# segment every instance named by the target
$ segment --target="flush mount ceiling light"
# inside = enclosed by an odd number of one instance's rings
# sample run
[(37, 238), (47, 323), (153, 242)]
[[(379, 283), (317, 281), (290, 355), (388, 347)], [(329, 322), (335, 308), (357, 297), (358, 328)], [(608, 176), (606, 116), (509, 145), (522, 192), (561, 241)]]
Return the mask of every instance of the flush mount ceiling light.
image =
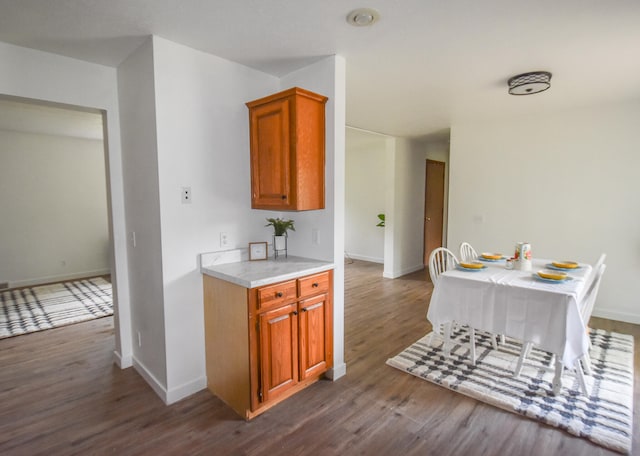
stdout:
[(346, 20), (350, 24), (354, 26), (369, 26), (376, 22), (380, 17), (379, 13), (375, 10), (370, 8), (360, 8), (350, 12), (347, 16)]
[(508, 81), (509, 90), (509, 94), (514, 95), (528, 95), (538, 93), (546, 90), (550, 88), (550, 81), (552, 74), (545, 71), (537, 71), (535, 72), (531, 72), (525, 73), (511, 77)]

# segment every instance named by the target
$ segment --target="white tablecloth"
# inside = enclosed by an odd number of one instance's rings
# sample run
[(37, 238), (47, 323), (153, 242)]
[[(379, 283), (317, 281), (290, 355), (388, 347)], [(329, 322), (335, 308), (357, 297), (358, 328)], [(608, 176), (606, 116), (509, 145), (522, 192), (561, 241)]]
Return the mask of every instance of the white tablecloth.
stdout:
[(550, 260), (533, 260), (533, 269), (529, 272), (505, 269), (505, 262), (485, 263), (488, 267), (478, 272), (451, 270), (441, 275), (436, 283), (428, 310), (427, 317), (434, 327), (452, 321), (497, 334), (502, 334), (523, 341), (532, 342), (537, 346), (560, 357), (564, 365), (573, 366), (575, 361), (588, 351), (588, 338), (585, 324), (582, 320), (578, 303), (586, 291), (585, 282), (592, 268), (582, 263), (579, 268), (568, 273), (573, 278), (562, 283), (546, 283), (534, 277), (535, 272), (547, 265)]

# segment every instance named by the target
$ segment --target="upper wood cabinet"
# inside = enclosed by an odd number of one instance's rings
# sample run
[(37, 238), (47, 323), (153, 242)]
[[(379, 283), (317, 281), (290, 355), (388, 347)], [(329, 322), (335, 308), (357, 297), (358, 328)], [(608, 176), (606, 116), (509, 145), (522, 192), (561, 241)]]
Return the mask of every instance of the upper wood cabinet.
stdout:
[(252, 208), (287, 211), (296, 211), (324, 209), (325, 205), (325, 104), (329, 98), (300, 88), (295, 87), (270, 96), (246, 103), (249, 109), (250, 131)]

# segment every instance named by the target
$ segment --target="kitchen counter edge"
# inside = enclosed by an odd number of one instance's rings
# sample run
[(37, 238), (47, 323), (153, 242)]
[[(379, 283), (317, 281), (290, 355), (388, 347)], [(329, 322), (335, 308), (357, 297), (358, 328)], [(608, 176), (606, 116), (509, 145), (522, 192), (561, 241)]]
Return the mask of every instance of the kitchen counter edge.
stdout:
[(239, 285), (246, 288), (255, 288), (330, 270), (335, 268), (334, 263), (320, 260), (298, 257), (291, 257), (277, 260), (271, 259), (264, 261), (246, 261), (216, 265), (201, 266), (201, 273), (207, 275)]

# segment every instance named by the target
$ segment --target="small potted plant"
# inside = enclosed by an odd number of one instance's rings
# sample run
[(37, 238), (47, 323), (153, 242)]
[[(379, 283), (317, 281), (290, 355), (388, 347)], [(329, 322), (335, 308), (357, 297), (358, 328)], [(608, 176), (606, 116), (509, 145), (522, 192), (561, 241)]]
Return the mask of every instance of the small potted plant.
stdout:
[(265, 219), (269, 222), (266, 226), (273, 226), (274, 230), (274, 241), (273, 241), (275, 256), (277, 257), (279, 251), (284, 251), (286, 257), (287, 253), (287, 232), (290, 230), (295, 232), (294, 221), (292, 220), (288, 220), (277, 218), (269, 218)]

